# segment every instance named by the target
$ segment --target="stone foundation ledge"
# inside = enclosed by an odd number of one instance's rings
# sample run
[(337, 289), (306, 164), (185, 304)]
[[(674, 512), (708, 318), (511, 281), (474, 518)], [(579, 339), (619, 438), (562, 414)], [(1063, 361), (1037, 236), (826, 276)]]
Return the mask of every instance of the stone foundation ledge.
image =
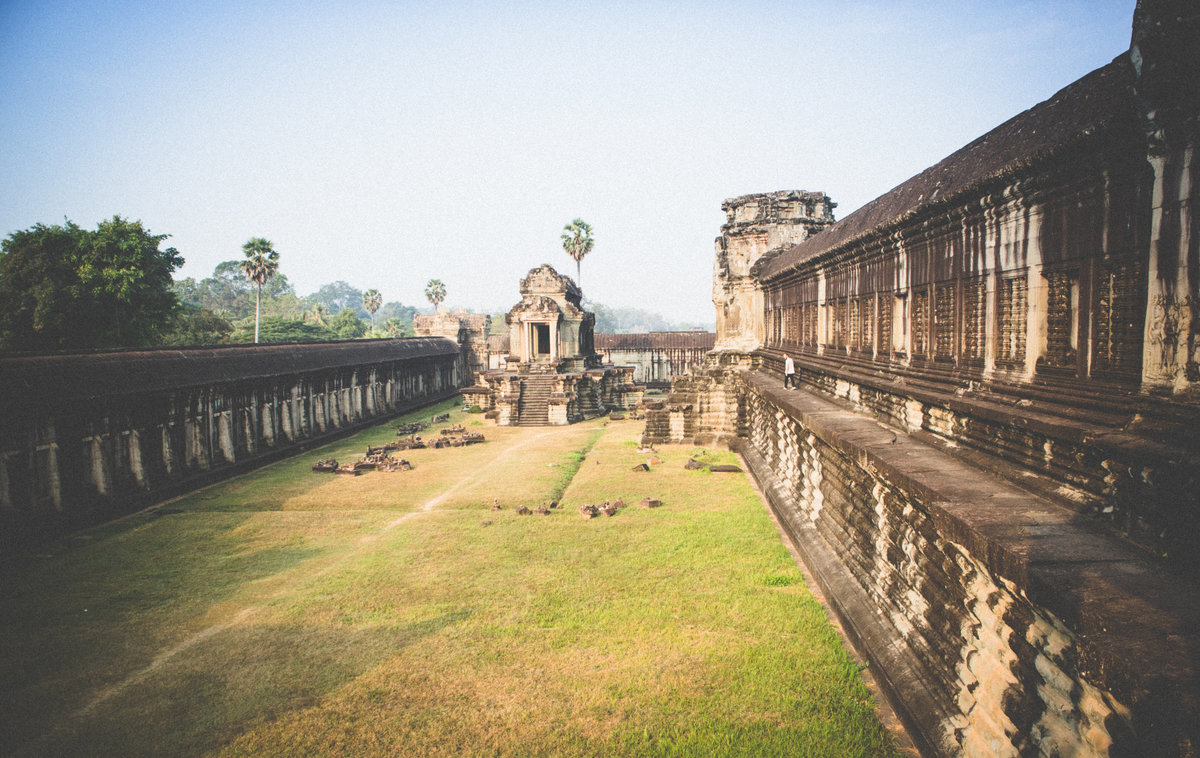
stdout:
[[(741, 373), (747, 392), (755, 393), (871, 475), (908, 494), (913, 507), (922, 509), (932, 520), (940, 537), (959, 545), (993, 574), (1074, 634), (1073, 667), (1086, 684), (1108, 693), (1131, 710), (1131, 727), (1140, 755), (1193, 755), (1200, 746), (1200, 587), (1186, 579), (1166, 572), (1133, 547), (1093, 528), (1082, 515), (1037, 497), (927, 445), (807, 391), (785, 391), (775, 377), (755, 372)], [(954, 720), (953, 705), (938, 697), (935, 684), (922, 671), (929, 666), (897, 634), (889, 619), (840, 556), (848, 546), (829, 545), (795, 501), (793, 487), (786, 486), (747, 439), (735, 443), (779, 518), (852, 637), (871, 661), (900, 714), (934, 754), (949, 754), (943, 727)], [(1017, 667), (1010, 672), (1026, 687), (1041, 691), (1040, 675)]]
[[(1197, 448), (1200, 408), (1194, 404), (1141, 395), (1127, 389), (1124, 394), (1094, 389), (1089, 392), (1078, 386), (1011, 385), (965, 376), (934, 375), (900, 366), (861, 365), (854, 359), (836, 354), (823, 356), (801, 353), (793, 355), (801, 380), (826, 390), (815, 376), (848, 383), (942, 407), (972, 417), (1073, 443), (1090, 445), (1113, 456), (1135, 461), (1171, 459), (1190, 466), (1200, 466), (1200, 452)], [(776, 370), (782, 383), (782, 351), (760, 352), (765, 368)]]
[[(967, 391), (951, 382), (879, 370), (872, 372), (850, 361), (803, 355), (796, 362), (803, 385), (857, 412), (875, 413), (878, 421), (931, 444), (977, 468), (996, 474), (1043, 498), (1089, 515), (1111, 532), (1138, 541), (1175, 568), (1200, 578), (1200, 407), (1135, 395), (1110, 398), (1104, 403), (1062, 390), (1054, 397), (1018, 398), (1019, 387), (1004, 386), (1005, 394), (983, 388)], [(782, 383), (782, 353), (763, 351), (757, 354), (768, 372), (779, 371), (777, 381)], [(1045, 393), (1045, 387), (1029, 387), (1030, 392)]]

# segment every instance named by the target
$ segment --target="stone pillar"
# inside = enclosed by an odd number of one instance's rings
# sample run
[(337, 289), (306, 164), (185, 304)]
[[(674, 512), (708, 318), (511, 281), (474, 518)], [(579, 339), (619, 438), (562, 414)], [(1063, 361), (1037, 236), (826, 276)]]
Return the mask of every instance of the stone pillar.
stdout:
[(1194, 212), (1200, 200), (1200, 180), (1196, 159), (1200, 117), (1200, 34), (1200, 5), (1176, 0), (1139, 0), (1135, 9), (1129, 59), (1134, 74), (1134, 92), (1138, 103), (1154, 178), (1142, 364), (1142, 386), (1179, 393), (1200, 384), (1200, 226)]

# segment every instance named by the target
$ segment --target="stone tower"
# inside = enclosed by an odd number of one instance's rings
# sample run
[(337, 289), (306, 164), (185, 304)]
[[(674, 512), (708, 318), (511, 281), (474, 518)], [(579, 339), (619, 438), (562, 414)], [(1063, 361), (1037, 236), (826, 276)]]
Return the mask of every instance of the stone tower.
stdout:
[(716, 337), (714, 351), (748, 353), (763, 345), (765, 337), (763, 292), (751, 275), (755, 264), (815, 234), (834, 223), (832, 209), (837, 206), (825, 193), (789, 190), (746, 195), (727, 200), (721, 205), (727, 218), (716, 241), (713, 299), (716, 316)]

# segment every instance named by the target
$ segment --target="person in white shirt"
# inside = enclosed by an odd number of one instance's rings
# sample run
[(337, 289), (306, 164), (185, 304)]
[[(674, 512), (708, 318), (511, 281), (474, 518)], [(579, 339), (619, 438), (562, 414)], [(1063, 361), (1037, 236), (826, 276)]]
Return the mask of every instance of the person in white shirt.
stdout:
[(784, 373), (784, 387), (795, 389), (795, 367), (794, 362), (790, 355), (785, 352)]

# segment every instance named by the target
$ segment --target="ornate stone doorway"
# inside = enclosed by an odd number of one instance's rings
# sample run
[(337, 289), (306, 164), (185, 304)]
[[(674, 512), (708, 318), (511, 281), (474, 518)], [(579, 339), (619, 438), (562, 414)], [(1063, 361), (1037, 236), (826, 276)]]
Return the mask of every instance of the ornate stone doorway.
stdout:
[(547, 360), (551, 358), (550, 324), (541, 323), (535, 323), (530, 325), (533, 331), (533, 338), (531, 342), (533, 349), (533, 360)]

